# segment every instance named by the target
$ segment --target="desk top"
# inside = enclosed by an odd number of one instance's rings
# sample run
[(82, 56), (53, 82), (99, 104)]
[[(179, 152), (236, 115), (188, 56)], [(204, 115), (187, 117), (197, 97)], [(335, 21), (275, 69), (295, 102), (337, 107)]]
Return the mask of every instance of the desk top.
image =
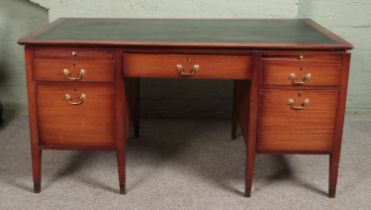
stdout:
[(239, 48), (268, 49), (275, 49), (348, 50), (354, 48), (351, 44), (311, 20), (305, 19), (94, 19), (72, 18), (61, 18), (51, 23), (39, 31), (32, 33), (18, 41), (19, 44), (58, 45), (88, 45), (121, 46), (147, 46), (186, 47), (216, 47)]

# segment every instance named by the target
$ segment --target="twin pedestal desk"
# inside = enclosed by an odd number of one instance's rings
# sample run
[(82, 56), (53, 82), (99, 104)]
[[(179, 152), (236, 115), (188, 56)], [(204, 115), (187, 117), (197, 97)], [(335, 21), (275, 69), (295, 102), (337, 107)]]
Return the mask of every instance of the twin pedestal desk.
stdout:
[(139, 136), (138, 83), (139, 78), (216, 79), (234, 80), (234, 107), (232, 121), (232, 138), (236, 138), (237, 125), (241, 128), (246, 144), (246, 161), (245, 194), (248, 198), (251, 193), (255, 156), (260, 153), (285, 154), (321, 154), (329, 156), (329, 196), (335, 198), (347, 89), (350, 55), (347, 51), (352, 49), (352, 45), (314, 22), (306, 19), (270, 20), (226, 19), (76, 19), (63, 18), (51, 23), (45, 28), (19, 40), (19, 44), (25, 45), (25, 51), (31, 139), (34, 192), (41, 192), (41, 155), (43, 149), (81, 149), (114, 150), (117, 154), (120, 193), (125, 193), (125, 151), (129, 128), (133, 124), (135, 135)]

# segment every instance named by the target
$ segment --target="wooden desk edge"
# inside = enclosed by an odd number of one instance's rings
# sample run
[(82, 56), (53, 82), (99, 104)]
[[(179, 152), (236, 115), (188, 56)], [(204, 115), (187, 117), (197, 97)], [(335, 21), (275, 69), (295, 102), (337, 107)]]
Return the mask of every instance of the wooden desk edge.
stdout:
[[(115, 40), (117, 41), (87, 40), (67, 40), (59, 39), (39, 40), (37, 39), (40, 35), (49, 31), (67, 20), (76, 19), (99, 19), (97, 18), (59, 18), (39, 30), (33, 32), (18, 40), (17, 43), (21, 45), (41, 45), (45, 46), (52, 45), (56, 46), (60, 45), (87, 46), (136, 46), (141, 47), (145, 46), (150, 47), (185, 47), (206, 48), (204, 47), (213, 48), (238, 48), (261, 49), (265, 49), (298, 50), (350, 50), (354, 48), (352, 44), (343, 39), (334, 33), (328, 30), (317, 23), (310, 19), (273, 19), (274, 20), (303, 20), (312, 27), (329, 38), (337, 42), (333, 44), (313, 43), (278, 43), (260, 42), (262, 43), (254, 42), (238, 42), (234, 43), (228, 42), (212, 42), (208, 43), (202, 42), (159, 42), (131, 41)], [(201, 20), (250, 20), (248, 19), (199, 19)], [(124, 18), (129, 19), (147, 20), (149, 18)], [(158, 20), (167, 20), (164, 18), (158, 18)], [(171, 18), (175, 20), (188, 20), (186, 19), (177, 19)], [(114, 18), (105, 18), (108, 19), (116, 19)], [(265, 20), (264, 18), (259, 20)], [(199, 20), (197, 19), (191, 19), (194, 20)], [(271, 19), (265, 19), (268, 20), (273, 20)]]

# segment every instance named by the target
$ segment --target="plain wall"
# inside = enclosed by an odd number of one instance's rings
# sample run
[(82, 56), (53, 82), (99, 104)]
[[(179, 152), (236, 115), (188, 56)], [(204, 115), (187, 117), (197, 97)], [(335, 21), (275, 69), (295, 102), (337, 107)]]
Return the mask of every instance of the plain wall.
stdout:
[(303, 18), (310, 18), (318, 22), (332, 31), (340, 35), (353, 44), (355, 48), (352, 52), (352, 56), (348, 90), (347, 105), (348, 111), (352, 113), (371, 114), (371, 0), (302, 0), (299, 2), (298, 13), (298, 17)]
[(23, 47), (19, 46), (16, 42), (18, 38), (48, 23), (48, 13), (46, 9), (24, 0), (0, 0), (0, 98), (5, 108), (5, 114), (17, 112), (26, 113), (27, 109), (26, 84), (25, 79), (24, 56)]

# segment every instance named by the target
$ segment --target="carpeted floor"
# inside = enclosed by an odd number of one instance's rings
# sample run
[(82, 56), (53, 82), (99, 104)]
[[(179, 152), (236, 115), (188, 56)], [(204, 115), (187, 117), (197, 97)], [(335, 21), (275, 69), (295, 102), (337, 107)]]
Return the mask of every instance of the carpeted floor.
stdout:
[(143, 120), (141, 130), (141, 138), (137, 139), (130, 138), (127, 150), (127, 195), (118, 195), (118, 181), (115, 154), (111, 152), (47, 151), (43, 153), (43, 178), (42, 191), (39, 195), (32, 193), (32, 184), (28, 122), (27, 117), (15, 117), (0, 129), (0, 209), (131, 209), (170, 209), (195, 209), (199, 210), (210, 209), (318, 209), (371, 209), (371, 120), (347, 119), (345, 129), (337, 197), (336, 199), (330, 199), (326, 196), (328, 183), (328, 156), (289, 155), (281, 156), (259, 155), (256, 164), (253, 195), (250, 199), (243, 197), (244, 177), (245, 145), (241, 137), (235, 141), (230, 140), (230, 121), (184, 120)]

